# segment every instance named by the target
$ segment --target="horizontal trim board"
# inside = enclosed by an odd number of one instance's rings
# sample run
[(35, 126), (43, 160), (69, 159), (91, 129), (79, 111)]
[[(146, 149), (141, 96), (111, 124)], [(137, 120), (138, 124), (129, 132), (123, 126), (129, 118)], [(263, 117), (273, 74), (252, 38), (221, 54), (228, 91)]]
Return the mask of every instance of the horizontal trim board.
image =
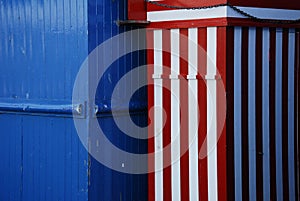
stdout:
[[(6, 100), (4, 101), (0, 101), (0, 114), (18, 114), (23, 115), (46, 116), (52, 116), (67, 117), (72, 118), (74, 113), (74, 117), (79, 118), (85, 118), (86, 107), (85, 103), (73, 105), (68, 103), (56, 102), (52, 102), (30, 103), (25, 101), (21, 102), (11, 102)], [(124, 104), (125, 105), (118, 105), (117, 107), (111, 108), (111, 106), (106, 104), (100, 104), (95, 107), (95, 115), (97, 118), (106, 117), (111, 117), (113, 113), (118, 116), (127, 115), (129, 110), (130, 115), (137, 115), (147, 113), (147, 105), (142, 103), (140, 104), (134, 103), (130, 103), (129, 106)]]
[[(147, 20), (151, 22), (175, 21), (186, 20), (198, 20), (202, 19), (225, 18), (229, 17), (232, 18), (248, 18), (238, 13), (228, 6), (221, 6), (221, 7), (193, 10), (189, 9), (169, 10), (157, 11), (147, 12)], [(265, 19), (278, 20), (294, 20), (299, 18), (300, 14), (300, 10), (281, 9), (267, 8), (245, 7), (236, 7), (243, 11), (259, 18)]]

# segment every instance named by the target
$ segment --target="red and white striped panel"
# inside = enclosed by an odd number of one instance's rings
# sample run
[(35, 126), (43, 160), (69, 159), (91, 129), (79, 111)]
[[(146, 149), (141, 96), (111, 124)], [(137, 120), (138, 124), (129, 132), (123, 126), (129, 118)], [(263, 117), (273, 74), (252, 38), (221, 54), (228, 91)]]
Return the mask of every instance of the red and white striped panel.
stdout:
[[(299, 31), (291, 28), (224, 27), (210, 27), (206, 28), (186, 28), (165, 30), (159, 29), (149, 31), (147, 40), (149, 45), (148, 56), (148, 63), (155, 66), (148, 71), (148, 79), (153, 79), (154, 85), (149, 87), (149, 107), (165, 108), (166, 117), (163, 110), (156, 109), (153, 115), (154, 127), (149, 129), (149, 133), (154, 136), (149, 142), (149, 152), (165, 152), (162, 156), (149, 161), (149, 165), (156, 166), (157, 171), (149, 175), (149, 200), (161, 201), (176, 200), (207, 200), (211, 201), (222, 200), (273, 200), (299, 200), (299, 168), (296, 163), (299, 159), (299, 138), (298, 134), (299, 116), (299, 72), (300, 44)], [(222, 84), (225, 86), (227, 107), (226, 124), (222, 124), (222, 115), (224, 99)], [(165, 148), (171, 143), (170, 151)], [(202, 54), (203, 49), (207, 54)], [(196, 43), (199, 47), (192, 45)]]
[[(211, 27), (207, 28), (173, 29), (165, 30), (158, 29), (149, 31), (148, 36), (149, 49), (153, 49), (148, 52), (148, 63), (154, 65), (154, 69), (150, 69), (148, 73), (149, 79), (154, 79), (154, 85), (149, 87), (149, 107), (160, 108), (165, 110), (154, 109), (154, 127), (148, 131), (155, 137), (149, 140), (149, 152), (157, 152), (164, 151), (163, 157), (157, 157), (148, 164), (153, 165), (157, 171), (149, 176), (149, 200), (226, 200), (226, 132), (221, 133), (224, 124), (218, 122), (223, 119), (218, 116), (225, 115), (225, 108), (221, 105), (225, 100), (224, 90), (225, 82), (221, 84), (220, 76), (225, 78), (226, 57), (226, 28)], [(170, 150), (166, 149), (171, 143)], [(224, 113), (219, 115), (218, 110)], [(222, 54), (218, 58), (216, 54)]]
[(297, 118), (295, 110), (297, 103), (297, 96), (296, 92), (297, 86), (295, 79), (296, 74), (299, 64), (295, 63), (300, 54), (296, 52), (296, 46), (299, 46), (299, 39), (296, 38), (296, 29), (280, 28), (233, 27), (228, 30), (228, 41), (232, 42), (232, 50), (228, 52), (228, 56), (227, 75), (227, 81), (232, 82), (227, 84), (228, 104), (227, 134), (232, 138), (233, 142), (228, 142), (232, 150), (231, 155), (229, 152), (227, 163), (234, 163), (233, 167), (230, 171), (228, 179), (232, 178), (234, 189), (231, 193), (232, 195), (231, 200), (297, 200), (297, 187), (296, 183), (297, 163), (296, 156), (298, 155), (297, 146), (297, 140), (298, 132), (295, 127)]

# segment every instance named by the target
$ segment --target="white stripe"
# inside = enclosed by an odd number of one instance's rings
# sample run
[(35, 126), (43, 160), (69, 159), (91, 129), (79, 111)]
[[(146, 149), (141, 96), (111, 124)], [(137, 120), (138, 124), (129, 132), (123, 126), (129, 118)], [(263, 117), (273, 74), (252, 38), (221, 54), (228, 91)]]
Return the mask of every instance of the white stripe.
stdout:
[[(180, 84), (178, 79), (171, 79), (171, 136), (171, 156), (172, 164), (171, 168), (172, 184), (172, 201), (180, 201), (181, 196), (180, 183)], [(177, 77), (179, 74), (179, 39), (180, 41), (179, 34), (179, 29), (172, 29), (171, 32), (171, 69), (173, 77)]]
[(263, 84), (262, 91), (262, 98), (263, 114), (262, 112), (263, 120), (263, 178), (263, 182), (264, 200), (270, 200), (270, 159), (269, 146), (270, 128), (270, 124), (269, 117), (270, 119), (269, 110), (269, 42), (270, 44), (269, 28), (264, 28), (263, 31), (263, 63), (262, 69), (263, 68), (262, 74), (263, 80), (262, 86)]
[[(207, 147), (208, 155), (207, 159), (208, 167), (208, 201), (218, 201), (218, 191), (217, 168), (217, 129), (216, 106), (216, 80), (207, 80), (207, 126), (208, 130), (207, 135)], [(216, 50), (217, 46), (216, 42), (217, 38), (217, 27), (208, 27), (207, 30), (207, 73), (208, 77), (216, 75)]]
[(294, 82), (295, 54), (295, 31), (294, 29), (290, 29), (289, 34), (289, 40), (288, 61), (288, 153), (289, 161), (288, 159), (289, 179), (289, 199), (290, 201), (294, 201), (295, 199), (295, 176), (294, 171), (295, 173), (294, 164), (295, 166), (294, 157)]
[(279, 201), (283, 200), (283, 185), (281, 181), (283, 181), (282, 168), (282, 38), (283, 40), (282, 33), (282, 29), (277, 29), (276, 32), (276, 54), (275, 81), (276, 79), (275, 88), (275, 108), (276, 106), (275, 113), (275, 132), (276, 162), (276, 181), (277, 179), (276, 186), (277, 200)]
[[(163, 126), (162, 124), (163, 120), (163, 115), (162, 111), (163, 106), (162, 87), (162, 79), (154, 79), (154, 102), (155, 110), (154, 114), (155, 120), (154, 124), (155, 130), (155, 167), (155, 200), (163, 200), (163, 156), (162, 152), (163, 148), (163, 130), (162, 132)], [(162, 74), (162, 30), (155, 30), (154, 33), (154, 74), (157, 75)]]
[(198, 54), (197, 47), (198, 35), (197, 28), (190, 28), (188, 31), (189, 42), (188, 43), (188, 61), (189, 65), (188, 74), (192, 79), (188, 81), (189, 87), (188, 92), (189, 124), (189, 146), (190, 144), (189, 153), (189, 196), (190, 200), (197, 201), (199, 200), (198, 185), (198, 106), (197, 108), (198, 102), (197, 93), (198, 93), (196, 76), (197, 72), (197, 62)]
[[(147, 20), (153, 22), (173, 21), (180, 20), (198, 20), (202, 19), (223, 18), (227, 17), (236, 18), (246, 18), (246, 17), (238, 13), (228, 6), (224, 6), (220, 7), (194, 10), (186, 9), (175, 10), (153, 11), (147, 13)], [(239, 9), (259, 18), (265, 19), (282, 20), (291, 20), (298, 19), (300, 15), (300, 10), (280, 9), (268, 8), (246, 7), (236, 7)]]
[(248, 121), (249, 127), (248, 126), (249, 152), (249, 200), (254, 201), (256, 201), (256, 135), (255, 137), (256, 129), (256, 118), (255, 107), (256, 109), (255, 103), (256, 105), (255, 98), (256, 98), (255, 93), (255, 88), (256, 86), (255, 81), (256, 65), (255, 67), (256, 55), (255, 47), (256, 41), (256, 31), (255, 27), (250, 27), (249, 30), (249, 37), (248, 44), (249, 48), (248, 57), (248, 77), (249, 75), (248, 84), (248, 94), (249, 100), (248, 113), (249, 117)]
[(241, 126), (242, 122), (241, 121), (242, 117), (241, 112), (242, 107), (241, 104), (241, 91), (242, 93), (241, 84), (242, 83), (241, 76), (242, 73), (241, 68), (241, 63), (242, 33), (241, 27), (235, 27), (234, 32), (234, 163), (235, 171), (234, 169), (235, 175), (235, 199), (238, 200), (242, 200), (242, 154), (241, 156), (242, 150), (242, 146), (241, 148), (242, 140), (242, 135), (241, 137), (242, 131)]

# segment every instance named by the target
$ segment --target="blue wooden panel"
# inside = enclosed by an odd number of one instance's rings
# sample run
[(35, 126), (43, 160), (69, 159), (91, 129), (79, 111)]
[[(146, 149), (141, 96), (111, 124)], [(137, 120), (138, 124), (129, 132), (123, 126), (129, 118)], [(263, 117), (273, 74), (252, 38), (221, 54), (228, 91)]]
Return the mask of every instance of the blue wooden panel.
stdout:
[[(95, 98), (98, 105), (101, 106), (105, 105), (108, 111), (105, 115), (100, 114), (98, 119), (99, 123), (107, 138), (116, 146), (125, 151), (136, 153), (147, 153), (147, 141), (134, 139), (121, 132), (115, 123), (111, 115), (110, 110), (115, 110), (110, 105), (112, 93), (114, 88), (122, 76), (137, 66), (145, 64), (145, 50), (139, 52), (131, 53), (120, 58), (111, 65), (101, 78)], [(114, 171), (104, 166), (91, 157), (91, 171), (89, 197), (90, 200), (147, 200), (147, 175), (132, 175)], [(96, 0), (91, 0), (88, 7), (89, 21), (89, 53), (100, 44), (106, 40), (122, 32), (131, 30), (131, 27), (117, 26), (115, 22), (118, 20), (126, 20), (127, 12), (127, 0), (106, 1)], [(146, 89), (144, 88), (136, 93), (131, 100), (131, 103), (124, 102), (126, 90), (120, 91), (117, 95), (117, 105), (128, 107), (130, 105), (140, 109), (145, 108), (137, 113), (134, 108), (131, 112), (135, 114), (130, 117), (139, 125), (146, 126), (147, 122), (147, 100)], [(124, 41), (111, 49), (105, 51), (104, 55), (100, 55), (98, 67), (103, 67), (104, 60), (110, 57), (114, 51), (118, 51), (128, 45), (130, 45), (130, 41)], [(141, 75), (138, 79), (146, 79), (146, 75)], [(109, 157), (114, 158), (108, 153), (104, 153)], [(124, 88), (130, 89), (130, 84)], [(116, 118), (129, 118), (119, 116)], [(104, 152), (106, 150), (100, 150)]]
[[(17, 114), (0, 114), (1, 142), (0, 140), (1, 157), (4, 161), (0, 168), (0, 200), (88, 200), (88, 154), (80, 142), (73, 124), (70, 111), (62, 115), (62, 106), (71, 104), (73, 84), (77, 73), (81, 64), (88, 54), (87, 15), (87, 1), (56, 0), (42, 1), (14, 1), (2, 0), (0, 4), (0, 98), (1, 109)], [(28, 110), (28, 105), (34, 106), (37, 110)], [(52, 114), (48, 113), (47, 108), (52, 110)]]
[[(119, 27), (115, 24), (115, 20), (125, 20), (127, 15), (126, 0), (107, 1), (93, 0), (86, 1), (72, 0), (26, 1), (17, 0), (13, 1), (3, 0), (0, 4), (0, 124), (1, 131), (0, 155), (5, 163), (0, 168), (0, 200), (127, 200), (145, 200), (147, 196), (147, 175), (129, 175), (110, 170), (91, 158), (80, 142), (73, 124), (71, 103), (73, 84), (80, 66), (83, 61), (96, 46), (115, 35), (131, 29), (130, 27)], [(102, 105), (110, 102), (112, 90), (120, 78), (131, 69), (145, 62), (145, 50), (138, 53), (133, 53), (121, 58), (113, 64), (103, 77), (96, 98)], [(124, 150), (136, 153), (147, 153), (147, 140), (138, 140), (128, 137), (118, 129), (110, 115), (100, 116), (99, 121), (109, 137), (114, 144)], [(147, 122), (147, 115), (146, 104), (147, 98), (146, 89), (144, 88), (134, 95), (130, 104), (140, 111), (132, 110), (132, 119), (136, 124), (146, 126)], [(104, 58), (110, 57), (112, 50), (106, 52)], [(145, 79), (147, 75), (142, 75), (137, 79)], [(122, 97), (126, 91), (122, 91), (118, 96)]]

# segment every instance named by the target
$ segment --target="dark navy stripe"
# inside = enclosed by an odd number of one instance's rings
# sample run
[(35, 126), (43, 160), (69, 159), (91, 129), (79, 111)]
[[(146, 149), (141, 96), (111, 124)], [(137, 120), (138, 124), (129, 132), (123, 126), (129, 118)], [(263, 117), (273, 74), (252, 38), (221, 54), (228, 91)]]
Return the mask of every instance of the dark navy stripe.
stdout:
[(276, 126), (275, 120), (276, 122), (275, 113), (276, 108), (275, 105), (275, 94), (276, 88), (275, 90), (276, 81), (275, 77), (276, 77), (275, 73), (276, 69), (275, 67), (276, 45), (276, 29), (274, 28), (270, 28), (270, 192), (271, 200), (277, 200), (276, 191), (276, 142), (275, 137), (276, 133), (275, 124)]
[(283, 29), (282, 50), (282, 103), (282, 160), (283, 164), (282, 168), (283, 174), (283, 199), (285, 200), (289, 200), (289, 187), (288, 166), (288, 159), (289, 161), (288, 154), (288, 102), (288, 51), (288, 29)]
[(263, 158), (262, 131), (262, 28), (258, 27), (257, 29), (256, 36), (256, 87), (255, 85), (256, 91), (256, 144), (256, 174), (257, 186), (256, 184), (257, 200), (259, 201), (263, 201), (263, 194), (264, 190), (263, 183)]
[(249, 200), (249, 172), (248, 141), (248, 34), (249, 28), (247, 27), (243, 27), (242, 30), (242, 40), (241, 59), (242, 69), (241, 67), (242, 79), (242, 132), (242, 180), (243, 184), (242, 191), (242, 200), (245, 201)]

